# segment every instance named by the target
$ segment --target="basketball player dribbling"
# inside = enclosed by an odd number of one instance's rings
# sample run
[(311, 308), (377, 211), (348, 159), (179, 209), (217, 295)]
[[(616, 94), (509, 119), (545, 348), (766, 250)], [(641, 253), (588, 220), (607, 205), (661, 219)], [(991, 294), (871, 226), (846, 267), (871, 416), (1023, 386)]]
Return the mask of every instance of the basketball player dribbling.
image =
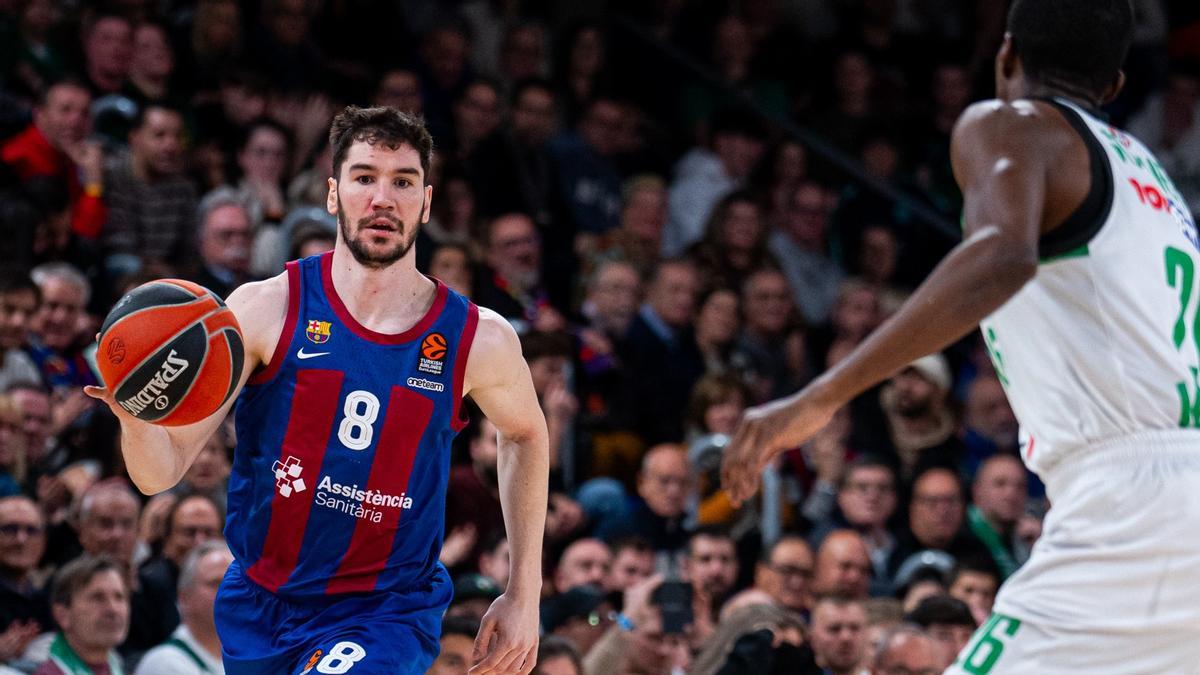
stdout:
[[(226, 300), (244, 331), (245, 359), (236, 410), (237, 445), (229, 490), (226, 537), (236, 558), (223, 582), (214, 607), (225, 667), (230, 675), (275, 673), (424, 674), (438, 653), (441, 615), (453, 594), (447, 572), (439, 562), (451, 441), (465, 423), (460, 402), (468, 394), (499, 431), (500, 497), (513, 560), (508, 590), (491, 605), (477, 640), (475, 673), (528, 673), (534, 666), (538, 644), (541, 548), (546, 508), (548, 449), (546, 425), (515, 333), (503, 318), (416, 271), (413, 243), (429, 212), (433, 188), (426, 183), (433, 142), (420, 120), (391, 108), (348, 108), (336, 117), (329, 132), (334, 161), (327, 206), (340, 222), (333, 252), (293, 262), (278, 277), (240, 287)], [(122, 450), (131, 479), (148, 495), (175, 486), (231, 407), (233, 398), (212, 416), (191, 426), (168, 428), (143, 423), (125, 412), (105, 389), (89, 388), (89, 394), (104, 399), (121, 421)]]
[(948, 673), (1200, 673), (1200, 333), (1197, 229), (1179, 193), (1144, 144), (1106, 123), (1096, 108), (1115, 97), (1125, 80), (1120, 68), (1131, 41), (1134, 17), (1129, 0), (1014, 0), (1010, 10), (1007, 34), (995, 61), (997, 99), (976, 104), (963, 113), (952, 135), (953, 170), (964, 195), (964, 238), (898, 312), (844, 360), (797, 394), (748, 410), (726, 453), (723, 484), (739, 502), (756, 491), (761, 470), (782, 450), (800, 446), (855, 396), (926, 353), (945, 348), (980, 324), (987, 348), (1022, 427), (1022, 457), (1045, 481), (1052, 506), (1031, 558), (1000, 590), (993, 617), (980, 628)]

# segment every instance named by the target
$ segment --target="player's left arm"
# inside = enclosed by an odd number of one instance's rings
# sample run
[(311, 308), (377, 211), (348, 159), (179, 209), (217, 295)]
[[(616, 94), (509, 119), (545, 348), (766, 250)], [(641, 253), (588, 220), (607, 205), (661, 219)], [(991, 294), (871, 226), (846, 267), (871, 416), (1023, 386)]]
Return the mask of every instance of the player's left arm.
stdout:
[(953, 132), (951, 152), (954, 171), (964, 195), (964, 240), (946, 256), (909, 300), (887, 321), (847, 357), (800, 392), (747, 411), (725, 454), (722, 482), (736, 502), (755, 493), (760, 471), (777, 453), (803, 443), (827, 423), (835, 411), (861, 393), (922, 356), (944, 348), (963, 337), (1020, 290), (1036, 274), (1038, 241), (1042, 228), (1050, 152), (1041, 140), (1049, 139), (1046, 122), (1001, 102), (988, 101), (974, 105), (964, 113)]
[(511, 574), (506, 591), (492, 606), (485, 616), (476, 642), (475, 659), (477, 663), (470, 673), (529, 673), (536, 662), (539, 628), (538, 612), (542, 581), (541, 558), (547, 503), (549, 456), (547, 426), (516, 333), (506, 320), (494, 312), (480, 307), (480, 319), (468, 359), (464, 389), (498, 430), (498, 463), (500, 496), (506, 530), (511, 549)]

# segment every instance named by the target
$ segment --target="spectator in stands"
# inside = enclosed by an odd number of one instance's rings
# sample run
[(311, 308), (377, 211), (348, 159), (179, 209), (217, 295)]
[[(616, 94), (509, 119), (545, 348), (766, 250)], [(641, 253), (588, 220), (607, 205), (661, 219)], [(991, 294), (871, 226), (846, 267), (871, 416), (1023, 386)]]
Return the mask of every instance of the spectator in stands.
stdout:
[(139, 663), (134, 675), (206, 675), (224, 672), (221, 660), (221, 646), (214, 622), (214, 607), (217, 591), (233, 558), (224, 542), (215, 540), (202, 543), (190, 552), (182, 562), (177, 591), (179, 608), (182, 622), (165, 643), (150, 650)]
[(558, 130), (556, 98), (550, 84), (540, 79), (527, 79), (516, 82), (511, 97), (509, 122), (481, 141), (469, 159), (468, 165), (477, 189), (479, 208), (485, 218), (516, 211), (529, 214), (542, 230), (553, 227), (553, 201), (557, 185), (549, 143)]
[(707, 374), (729, 374), (734, 368), (732, 361), (732, 351), (741, 326), (741, 316), (740, 311), (741, 301), (739, 293), (731, 288), (717, 286), (707, 290), (698, 298), (694, 332), (696, 345), (704, 359)]
[(619, 146), (619, 136), (626, 112), (616, 100), (601, 96), (591, 100), (576, 129), (553, 140), (550, 147), (555, 160), (560, 196), (567, 209), (571, 224), (570, 231), (601, 234), (618, 227), (621, 205), (621, 177), (613, 163), (613, 157)]
[(452, 129), (452, 112), (453, 102), (470, 77), (467, 59), (470, 49), (470, 38), (461, 26), (448, 22), (434, 27), (425, 34), (419, 47), (418, 73), (422, 84), (422, 108), (428, 128), (435, 139), (448, 137)]
[(734, 589), (738, 576), (739, 566), (735, 541), (727, 531), (713, 527), (699, 529), (690, 536), (682, 568), (683, 574), (692, 586), (694, 598), (708, 603), (706, 609), (710, 612), (709, 621), (713, 624), (721, 606)]
[(608, 545), (598, 539), (586, 538), (575, 541), (564, 549), (554, 574), (554, 588), (560, 593), (582, 586), (589, 585), (599, 587), (603, 585), (611, 572), (612, 554)]
[(973, 617), (978, 624), (982, 624), (991, 615), (994, 602), (1000, 582), (999, 575), (991, 564), (983, 561), (964, 560), (959, 562), (951, 576), (948, 591), (951, 596), (965, 603), (970, 609)]
[(872, 565), (874, 583), (886, 584), (892, 574), (889, 568), (890, 557), (897, 545), (896, 539), (889, 529), (889, 522), (896, 511), (897, 497), (895, 474), (891, 467), (876, 457), (866, 456), (858, 459), (848, 465), (837, 494), (838, 515), (814, 533), (813, 540), (819, 544), (824, 534), (830, 529), (836, 527), (847, 527), (858, 532), (867, 546)]
[(924, 599), (905, 619), (923, 628), (936, 643), (940, 652), (940, 658), (936, 666), (936, 672), (940, 672), (951, 665), (959, 653), (964, 649), (978, 626), (966, 604), (948, 595), (937, 595)]
[(699, 146), (692, 149), (676, 164), (669, 194), (669, 217), (663, 235), (663, 255), (678, 256), (702, 237), (705, 224), (717, 203), (728, 194), (743, 185), (763, 154), (762, 132), (754, 121), (733, 113), (725, 113), (714, 119), (710, 147)]
[(236, 154), (236, 160), (241, 176), (237, 186), (247, 206), (247, 211), (255, 228), (251, 269), (259, 276), (275, 275), (286, 244), (279, 224), (286, 214), (285, 178), (292, 161), (294, 138), (287, 128), (269, 118), (261, 118), (252, 122), (245, 130)]
[(470, 464), (451, 467), (447, 491), (454, 498), (448, 498), (445, 525), (445, 532), (450, 533), (459, 528), (469, 525), (474, 527), (476, 540), (463, 559), (469, 561), (478, 560), (482, 550), (482, 542), (491, 541), (505, 531), (500, 505), (499, 494), (497, 431), (490, 421), (485, 418), (479, 420), (469, 444)]
[(860, 670), (867, 654), (866, 631), (866, 613), (861, 599), (833, 595), (818, 597), (813, 606), (810, 627), (810, 638), (816, 664), (832, 675), (856, 675)]
[(1020, 459), (1012, 455), (994, 455), (983, 463), (976, 475), (972, 490), (972, 503), (967, 509), (967, 525), (976, 538), (987, 548), (1003, 579), (1008, 578), (1029, 556), (1031, 543), (1023, 539), (1018, 526), (1025, 517), (1027, 490), (1026, 470)]
[(704, 363), (690, 331), (700, 280), (694, 267), (683, 259), (660, 263), (648, 285), (645, 300), (627, 335), (625, 361), (639, 381), (633, 397), (637, 404), (639, 432), (647, 443), (680, 441), (683, 436), (683, 420), (688, 394), (704, 371)]
[(871, 675), (894, 675), (900, 673), (911, 675), (935, 675), (943, 671), (945, 666), (940, 655), (940, 650), (934, 639), (916, 627), (909, 625), (901, 625), (884, 635), (870, 671)]
[(174, 69), (174, 58), (168, 33), (165, 25), (151, 20), (138, 23), (133, 34), (133, 47), (129, 78), (133, 87), (144, 100), (155, 101), (167, 99), (171, 93), (172, 77)]
[(852, 530), (835, 530), (826, 537), (817, 551), (813, 571), (812, 588), (814, 595), (839, 595), (863, 600), (867, 599), (871, 577), (872, 566), (867, 547), (861, 535)]
[(691, 654), (686, 637), (682, 634), (664, 633), (661, 610), (652, 600), (653, 591), (662, 583), (662, 577), (657, 575), (636, 584), (624, 593), (622, 613), (624, 619), (609, 627), (591, 650), (584, 657), (585, 673), (612, 673), (620, 675), (671, 675), (678, 672), (686, 672), (691, 662)]
[(22, 495), (0, 497), (0, 663), (5, 663), (22, 654), (31, 641), (39, 634), (53, 627), (47, 590), (39, 577), (39, 563), (46, 549), (46, 524), (44, 515), (34, 501)]
[(504, 35), (499, 51), (499, 74), (507, 89), (511, 89), (513, 84), (529, 78), (542, 77), (546, 75), (547, 39), (546, 32), (542, 25), (532, 22), (521, 22), (510, 26)]
[(387, 71), (381, 76), (372, 100), (372, 105), (393, 107), (411, 114), (418, 115), (422, 114), (421, 83), (419, 77), (414, 71), (404, 68), (395, 68)]
[(84, 67), (92, 92), (97, 97), (112, 94), (129, 95), (134, 94), (129, 79), (133, 53), (133, 27), (129, 20), (120, 14), (110, 13), (99, 13), (86, 22), (83, 29)]
[(33, 319), (37, 312), (40, 301), (40, 291), (27, 274), (16, 272), (0, 273), (0, 391), (6, 391), (10, 385), (20, 382), (41, 382), (41, 375), (36, 365), (24, 351)]
[(501, 121), (501, 104), (499, 88), (493, 82), (485, 79), (475, 79), (464, 88), (455, 101), (453, 111), (455, 134), (442, 140), (441, 151), (461, 161), (471, 157), (480, 142), (495, 132)]
[(21, 430), (22, 414), (10, 395), (0, 392), (0, 498), (20, 494), (25, 475), (27, 455), (26, 440)]
[(737, 190), (724, 197), (714, 207), (707, 221), (702, 238), (690, 246), (687, 252), (707, 284), (739, 288), (756, 270), (777, 264), (767, 247), (767, 231), (757, 196), (746, 190)]
[(161, 553), (141, 565), (139, 575), (144, 579), (153, 579), (158, 585), (169, 589), (176, 587), (184, 560), (193, 549), (208, 541), (220, 538), (223, 521), (222, 514), (216, 503), (209, 496), (197, 494), (179, 498), (167, 513)]
[(965, 504), (964, 491), (959, 478), (951, 469), (940, 467), (932, 467), (917, 475), (912, 486), (912, 496), (909, 511), (909, 532), (902, 536), (895, 560), (903, 560), (913, 553), (925, 549), (943, 551), (960, 560), (978, 556), (989, 556), (988, 550), (965, 529)]
[(171, 605), (174, 595), (172, 589), (139, 575), (133, 567), (133, 557), (136, 541), (140, 502), (126, 483), (119, 478), (93, 485), (78, 502), (78, 529), (79, 543), (86, 556), (106, 556), (121, 570), (124, 591), (130, 604), (127, 635), (119, 647), (123, 656), (135, 658), (168, 638), (177, 625), (177, 613)]
[(683, 526), (688, 501), (694, 489), (694, 483), (685, 447), (675, 444), (663, 444), (651, 448), (645, 455), (637, 480), (637, 496), (624, 519), (624, 526), (609, 535), (610, 541), (614, 536), (637, 535), (647, 539), (656, 552), (676, 553), (685, 547), (688, 535)]
[(195, 187), (185, 175), (184, 119), (181, 111), (163, 103), (149, 103), (139, 108), (128, 137), (130, 151), (111, 158), (107, 167), (105, 182), (109, 215), (104, 234), (105, 246), (109, 252), (137, 256), (142, 264), (155, 271), (173, 270), (190, 259), (193, 249), (192, 234), (197, 197)]
[(613, 606), (608, 602), (608, 596), (598, 587), (591, 585), (582, 585), (544, 600), (541, 607), (542, 625), (545, 633), (567, 639), (585, 654), (599, 641), (612, 623)]
[(632, 536), (611, 542), (613, 556), (609, 574), (603, 585), (605, 590), (611, 592), (617, 591), (622, 592), (654, 574), (655, 568), (654, 552), (649, 542), (640, 537)]
[(807, 366), (798, 372), (788, 356), (789, 341), (798, 336), (790, 331), (795, 317), (795, 309), (786, 277), (776, 269), (764, 267), (750, 273), (741, 287), (741, 304), (744, 321), (733, 359), (739, 364), (749, 380), (756, 401), (772, 399), (796, 390), (808, 377)]
[(626, 180), (622, 189), (622, 201), (619, 227), (602, 236), (579, 232), (576, 239), (576, 249), (584, 253), (593, 253), (588, 267), (595, 268), (604, 260), (615, 259), (630, 263), (645, 280), (652, 276), (661, 257), (660, 253), (662, 232), (667, 216), (667, 195), (665, 182), (659, 176), (651, 174), (640, 174)]
[(501, 595), (502, 589), (489, 578), (478, 574), (468, 574), (455, 575), (454, 598), (446, 613), (446, 618), (455, 617), (467, 617), (478, 623), (494, 601)]
[(122, 659), (114, 649), (126, 639), (130, 622), (130, 598), (127, 577), (120, 564), (107, 558), (85, 555), (64, 566), (54, 577), (51, 596), (54, 619), (60, 628), (49, 647), (48, 659), (35, 671), (35, 675), (69, 675), (95, 672), (124, 673)]
[(769, 237), (769, 248), (786, 276), (798, 309), (806, 322), (813, 325), (822, 323), (827, 319), (836, 299), (844, 273), (828, 254), (829, 221), (835, 198), (816, 181), (806, 180), (797, 185), (787, 196), (786, 206), (775, 216), (775, 226)]
[(470, 667), (474, 664), (473, 653), (475, 638), (479, 631), (480, 624), (478, 620), (462, 617), (447, 617), (442, 621), (440, 643), (440, 651), (437, 658), (428, 672), (428, 675), (465, 675)]
[(249, 205), (244, 195), (228, 187), (221, 187), (205, 195), (198, 206), (198, 229), (199, 255), (198, 268), (191, 274), (190, 279), (208, 288), (221, 297), (225, 297), (243, 283), (253, 279), (251, 271), (251, 253), (253, 237), (253, 227)]
[(471, 297), (473, 280), (470, 252), (467, 245), (454, 243), (444, 243), (436, 246), (431, 255), (429, 267), (429, 274), (439, 279), (452, 289), (459, 293)]
[(479, 304), (489, 307), (507, 318), (521, 321), (540, 330), (555, 330), (565, 326), (561, 316), (552, 306), (541, 278), (542, 252), (541, 241), (533, 221), (525, 214), (511, 213), (494, 218), (488, 225), (486, 235), (486, 268), (475, 275), (476, 290), (473, 296)]
[(100, 384), (84, 356), (82, 347), (87, 305), (91, 294), (91, 286), (87, 279), (74, 267), (67, 263), (43, 263), (30, 273), (40, 292), (41, 302), (32, 321), (29, 354), (41, 372), (43, 380), (55, 390), (68, 389), (64, 394), (72, 403), (72, 414), (68, 419), (56, 419), (53, 429), (56, 434), (78, 413), (92, 406), (75, 394), (75, 387)]
[(632, 264), (617, 260), (600, 263), (587, 283), (586, 296), (581, 311), (592, 327), (614, 343), (621, 342), (628, 331), (638, 311), (641, 283), (637, 270)]
[(8, 140), (0, 149), (0, 158), (21, 181), (36, 176), (54, 177), (67, 184), (71, 205), (71, 230), (84, 237), (95, 238), (100, 234), (106, 218), (103, 202), (103, 156), (100, 145), (86, 140), (91, 128), (89, 112), (92, 99), (87, 87), (75, 80), (63, 80), (45, 89), (33, 111), (33, 120), (22, 132)]
[(996, 453), (1015, 453), (1018, 449), (1018, 423), (1011, 409), (1001, 383), (995, 376), (979, 375), (971, 383), (967, 390), (963, 440), (967, 453), (962, 459), (964, 473), (973, 477), (984, 460)]
[(955, 435), (957, 424), (948, 404), (952, 382), (952, 372), (944, 356), (940, 354), (932, 354), (917, 360), (894, 376), (881, 392), (880, 402), (889, 432), (889, 438), (900, 463), (902, 477), (908, 479), (924, 465), (954, 466), (963, 453), (963, 444)]
[(581, 652), (570, 640), (552, 635), (541, 637), (538, 651), (537, 662), (531, 675), (584, 675)]
[(903, 612), (911, 612), (924, 600), (931, 597), (946, 595), (948, 587), (948, 578), (955, 564), (955, 559), (944, 551), (924, 550), (910, 556), (899, 565), (894, 578), (894, 597), (900, 601)]
[(800, 613), (807, 613), (812, 604), (812, 584), (814, 569), (813, 553), (807, 542), (801, 537), (794, 535), (784, 535), (769, 549), (765, 552), (756, 572), (755, 587), (767, 592), (777, 604), (787, 609)]
[(66, 506), (71, 496), (64, 485), (55, 475), (65, 466), (67, 459), (66, 449), (52, 437), (52, 433), (56, 408), (47, 389), (40, 384), (29, 382), (16, 382), (6, 391), (20, 413), (20, 432), (25, 436), (26, 458), (25, 490), (27, 494), (36, 494), (39, 503), (53, 523), (59, 522), (60, 510)]

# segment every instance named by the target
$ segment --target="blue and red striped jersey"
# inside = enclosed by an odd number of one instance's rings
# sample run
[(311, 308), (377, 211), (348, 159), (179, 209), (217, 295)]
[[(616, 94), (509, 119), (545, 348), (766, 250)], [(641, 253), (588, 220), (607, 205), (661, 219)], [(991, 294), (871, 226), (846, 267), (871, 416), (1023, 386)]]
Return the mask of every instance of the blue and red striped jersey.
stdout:
[(460, 406), (466, 360), (478, 320), (478, 308), (439, 281), (434, 302), (424, 317), (402, 334), (381, 334), (364, 327), (351, 316), (332, 285), (332, 253), (288, 263), (289, 305), (284, 327), (269, 366), (252, 375), (236, 406), (237, 445), (229, 489), (226, 535), (232, 551), (252, 580), (281, 596), (302, 599), (341, 593), (407, 589), (428, 578), (437, 565), (442, 539), (451, 442), (464, 423)]

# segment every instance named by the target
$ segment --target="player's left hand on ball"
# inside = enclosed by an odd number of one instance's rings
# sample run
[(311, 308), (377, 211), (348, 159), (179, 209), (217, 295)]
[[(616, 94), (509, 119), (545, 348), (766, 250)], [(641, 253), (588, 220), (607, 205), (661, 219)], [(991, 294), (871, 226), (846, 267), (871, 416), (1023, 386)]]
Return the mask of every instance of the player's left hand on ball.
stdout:
[(482, 619), (481, 628), (475, 642), (473, 657), (474, 665), (468, 672), (472, 675), (527, 674), (531, 672), (536, 663), (539, 640), (539, 608), (536, 601), (525, 605), (509, 597), (507, 593), (496, 599)]

